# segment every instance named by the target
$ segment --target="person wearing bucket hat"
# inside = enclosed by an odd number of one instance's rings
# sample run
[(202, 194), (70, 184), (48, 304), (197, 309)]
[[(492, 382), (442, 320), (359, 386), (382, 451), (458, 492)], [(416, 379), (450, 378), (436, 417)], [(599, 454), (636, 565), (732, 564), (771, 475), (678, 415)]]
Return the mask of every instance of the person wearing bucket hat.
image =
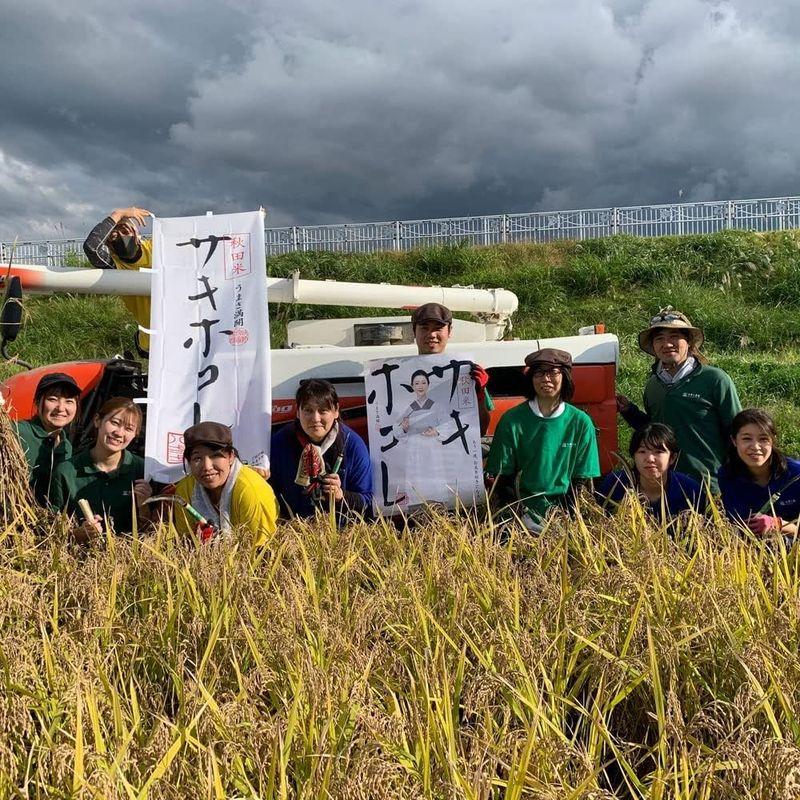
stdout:
[(525, 360), (526, 374), (529, 380), (527, 391), (528, 400), (506, 412), (498, 422), (486, 464), (487, 482), (501, 502), (510, 495), (523, 504), (526, 513), (523, 519), (531, 530), (538, 529), (552, 507), (572, 505), (578, 490), (585, 486), (590, 488), (592, 479), (600, 475), (597, 441), (594, 425), (589, 415), (567, 402), (573, 397), (572, 358), (568, 352), (553, 348), (545, 348), (528, 355)]
[[(452, 331), (453, 316), (450, 309), (438, 303), (430, 302), (417, 307), (411, 315), (412, 328), (419, 355), (427, 355), (444, 353)], [(478, 405), (480, 429), (482, 436), (486, 433), (490, 420), (490, 413), (494, 405), (486, 387), (489, 380), (488, 372), (481, 366), (473, 362), (470, 369), (470, 374), (475, 385)]]
[[(222, 423), (206, 421), (191, 426), (184, 433), (184, 461), (191, 473), (175, 484), (175, 495), (194, 509), (213, 527), (214, 532), (224, 535), (236, 528), (244, 527), (252, 534), (254, 546), (264, 545), (271, 534), (275, 532), (278, 513), (278, 505), (273, 489), (258, 472), (242, 463), (233, 444), (231, 429)], [(199, 531), (198, 525), (181, 504), (174, 507), (176, 529), (187, 536)]]
[(81, 388), (69, 374), (57, 372), (46, 374), (40, 379), (34, 394), (35, 414), (30, 419), (17, 422), (17, 434), (29, 465), (29, 480), (37, 502), (46, 506), (50, 501), (52, 475), (56, 466), (72, 458), (72, 444), (66, 433), (76, 417)]
[(713, 492), (718, 490), (717, 473), (725, 457), (731, 424), (742, 406), (735, 386), (729, 375), (719, 368), (710, 365), (700, 351), (704, 338), (703, 331), (692, 324), (685, 314), (668, 306), (651, 319), (648, 326), (638, 334), (638, 343), (643, 352), (654, 357), (652, 372), (645, 385), (643, 411), (622, 394), (617, 396), (618, 410), (627, 423), (638, 430), (651, 421), (669, 425), (675, 433), (680, 451), (676, 469), (700, 481), (708, 481)]

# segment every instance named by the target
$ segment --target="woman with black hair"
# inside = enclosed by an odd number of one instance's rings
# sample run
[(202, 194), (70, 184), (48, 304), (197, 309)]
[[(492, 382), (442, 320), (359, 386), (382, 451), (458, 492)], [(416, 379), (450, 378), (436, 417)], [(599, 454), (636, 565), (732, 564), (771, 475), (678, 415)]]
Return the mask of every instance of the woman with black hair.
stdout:
[(326, 511), (332, 498), (340, 524), (346, 520), (348, 512), (358, 515), (369, 515), (372, 502), (372, 473), (368, 449), (360, 436), (340, 420), (338, 393), (329, 381), (318, 379), (301, 380), (296, 395), (297, 419), (274, 433), (271, 440), (270, 482), (279, 500), (282, 512), (290, 516), (310, 517), (318, 510)]
[(404, 457), (395, 459), (399, 468), (394, 470), (393, 477), (396, 481), (398, 495), (405, 498), (399, 502), (412, 508), (424, 502), (445, 502), (452, 499), (456, 482), (449, 451), (442, 443), (454, 429), (448, 415), (450, 410), (429, 396), (430, 386), (430, 375), (425, 369), (418, 369), (411, 374), (410, 385), (414, 398), (401, 414), (394, 426), (394, 433), (400, 444), (398, 451)]
[(401, 416), (398, 426), (398, 432), (401, 436), (418, 434), (428, 437), (438, 437), (439, 433), (438, 428), (442, 423), (436, 404), (428, 395), (430, 381), (427, 371), (419, 369), (411, 375), (411, 387), (415, 398)]
[(676, 436), (670, 427), (659, 423), (650, 423), (633, 433), (628, 451), (633, 461), (632, 469), (624, 469), (613, 472), (606, 476), (595, 494), (603, 509), (615, 509), (629, 492), (635, 493), (641, 500), (646, 509), (658, 520), (669, 519), (683, 512), (691, 510), (702, 511), (705, 507), (705, 495), (701, 486), (694, 478), (674, 470), (679, 454)]
[(727, 516), (732, 520), (741, 523), (758, 536), (778, 531), (785, 536), (796, 537), (800, 512), (800, 461), (786, 457), (778, 447), (776, 426), (770, 415), (759, 409), (744, 409), (733, 418), (727, 459), (718, 472), (720, 491)]
[(63, 373), (50, 373), (41, 378), (35, 391), (34, 399), (36, 414), (31, 418), (17, 423), (17, 433), (29, 466), (29, 479), (36, 501), (43, 506), (51, 501), (52, 475), (58, 465), (70, 460), (72, 456), (72, 447), (68, 432), (78, 413), (81, 389), (70, 375)]
[(590, 490), (592, 479), (600, 475), (598, 449), (594, 424), (588, 415), (569, 403), (574, 394), (571, 354), (555, 348), (546, 348), (527, 355), (525, 360), (529, 400), (507, 411), (498, 423), (486, 463), (487, 482), (502, 502), (509, 498), (521, 501), (526, 512), (521, 520), (533, 531), (539, 530), (550, 509), (556, 506), (572, 506), (578, 493), (585, 488)]

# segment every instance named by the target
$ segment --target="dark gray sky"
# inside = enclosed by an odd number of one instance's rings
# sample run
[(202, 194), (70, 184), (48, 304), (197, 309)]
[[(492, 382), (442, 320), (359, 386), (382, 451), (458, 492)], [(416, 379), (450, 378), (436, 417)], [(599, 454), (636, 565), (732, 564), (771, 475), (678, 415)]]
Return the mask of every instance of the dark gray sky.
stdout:
[(800, 4), (793, 0), (496, 0), (490, 3), (443, 0), (294, 0), (293, 4), (271, 0), (149, 0), (115, 5), (103, 0), (0, 0), (0, 98), (0, 239), (81, 236), (111, 209), (133, 203), (165, 216), (268, 208), (268, 225), (374, 220), (647, 203), (711, 199), (800, 194)]

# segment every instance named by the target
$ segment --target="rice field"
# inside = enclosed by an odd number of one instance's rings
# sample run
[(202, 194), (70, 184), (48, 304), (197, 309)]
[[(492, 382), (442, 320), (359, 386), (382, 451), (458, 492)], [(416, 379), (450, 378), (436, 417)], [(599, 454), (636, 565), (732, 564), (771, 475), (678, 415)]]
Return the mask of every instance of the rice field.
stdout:
[(575, 519), (558, 518), (537, 538), (515, 525), (500, 526), (487, 512), (432, 513), (409, 530), (365, 522), (338, 532), (328, 518), (282, 524), (266, 549), (251, 551), (246, 532), (211, 547), (180, 541), (165, 527), (150, 536), (110, 537), (87, 549), (70, 545), (64, 519), (32, 509), (7, 418), (0, 414), (0, 796), (26, 798), (451, 798), (587, 798), (795, 798), (800, 796), (799, 549), (747, 539), (718, 516), (682, 518), (673, 535), (649, 522), (634, 502), (610, 520), (588, 502)]

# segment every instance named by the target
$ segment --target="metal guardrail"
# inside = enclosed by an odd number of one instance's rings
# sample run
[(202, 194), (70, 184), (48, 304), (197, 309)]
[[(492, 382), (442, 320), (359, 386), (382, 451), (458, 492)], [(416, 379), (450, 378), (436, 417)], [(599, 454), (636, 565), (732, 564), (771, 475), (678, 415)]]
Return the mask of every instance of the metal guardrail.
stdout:
[[(649, 236), (699, 234), (731, 229), (762, 231), (774, 231), (800, 227), (800, 197), (773, 198), (639, 206), (419, 220), (265, 228), (266, 256), (323, 250), (342, 252), (404, 251), (426, 246), (464, 242), (477, 245), (529, 242), (547, 242), (564, 239), (584, 240), (619, 234)], [(82, 263), (82, 239), (53, 240), (6, 242), (0, 243), (0, 263), (8, 263), (12, 253), (15, 262), (43, 265)]]

